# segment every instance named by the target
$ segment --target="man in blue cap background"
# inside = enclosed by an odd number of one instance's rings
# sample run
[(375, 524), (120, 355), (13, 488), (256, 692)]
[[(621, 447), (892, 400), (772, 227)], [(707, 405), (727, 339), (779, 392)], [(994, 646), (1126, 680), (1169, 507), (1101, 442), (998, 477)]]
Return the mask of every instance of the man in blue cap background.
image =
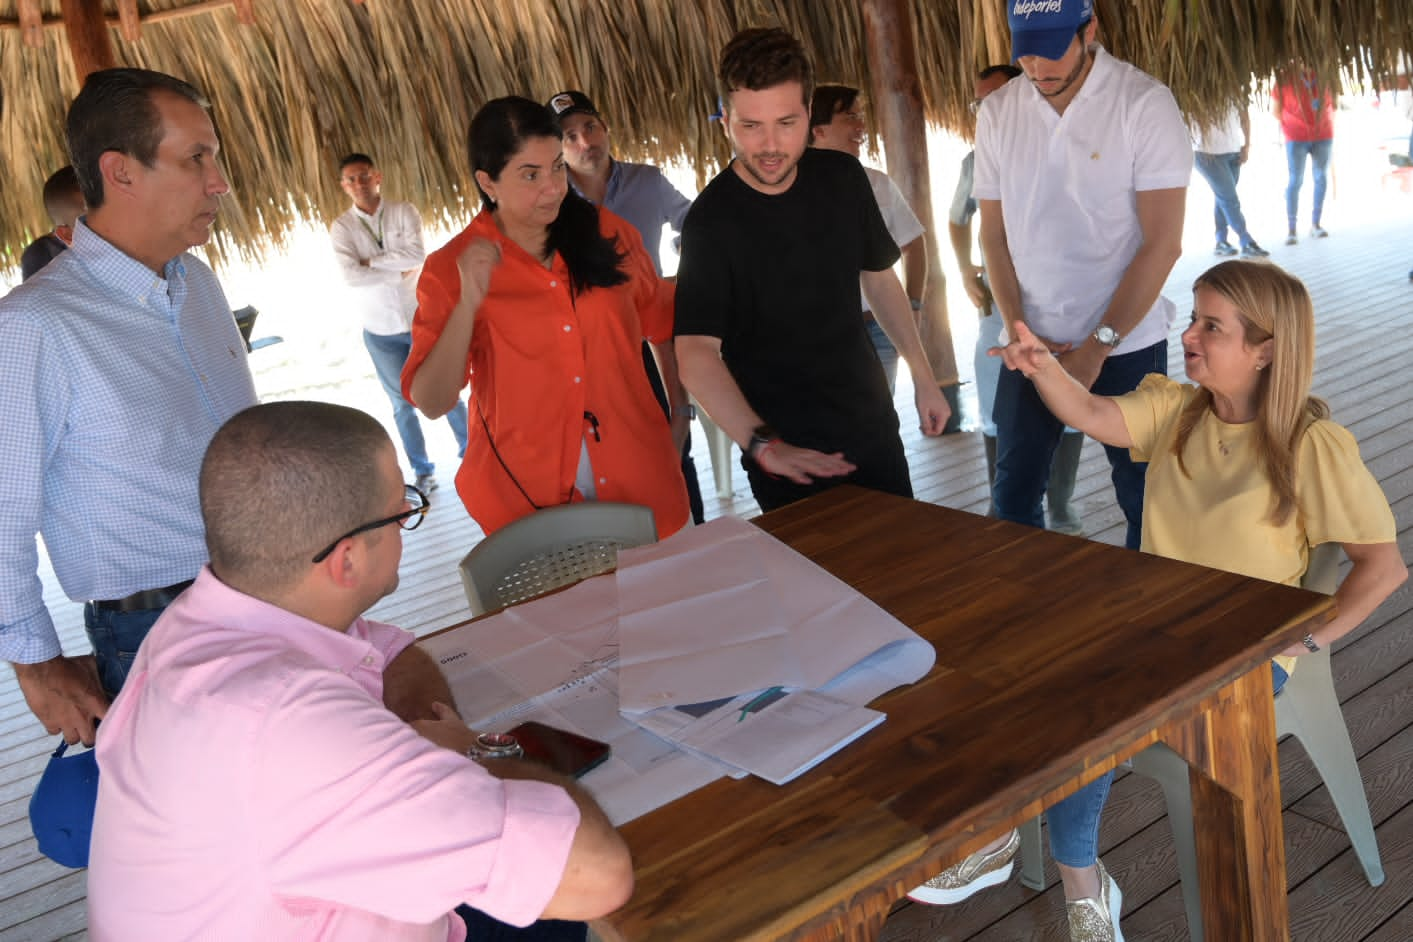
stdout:
[[(1166, 373), (1167, 336), (1177, 308), (1159, 293), (1180, 253), (1186, 191), (1194, 162), (1187, 129), (1170, 91), (1159, 82), (1097, 46), (1092, 0), (1008, 0), (1013, 56), (1028, 81), (1012, 81), (988, 97), (977, 118), (974, 192), (981, 214), (980, 239), (992, 292), (1009, 334), (1022, 321), (1043, 340), (1070, 373), (1096, 393), (1113, 396), (1132, 391), (1147, 373)], [(993, 496), (999, 517), (1043, 528), (1042, 498), (1062, 428), (1021, 373), (1002, 371), (994, 405), (998, 454)], [(1110, 774), (1047, 810), (1051, 848), (1064, 884), (1071, 939), (1120, 942), (1121, 892), (1097, 859), (1098, 822), (1111, 780)], [(1012, 833), (909, 894), (928, 902), (955, 902), (1008, 876), (1018, 841)], [(1118, 499), (1128, 521), (1128, 546), (1138, 548), (1145, 467), (1120, 450), (1107, 449)], [(1084, 586), (1065, 586), (1064, 592), (1086, 591)]]

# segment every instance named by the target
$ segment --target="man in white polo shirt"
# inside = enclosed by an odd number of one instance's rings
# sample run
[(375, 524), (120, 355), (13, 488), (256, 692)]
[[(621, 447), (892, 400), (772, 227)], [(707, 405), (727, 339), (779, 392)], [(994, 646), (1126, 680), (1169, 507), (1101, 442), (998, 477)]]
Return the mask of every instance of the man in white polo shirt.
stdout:
[[(1159, 293), (1181, 251), (1185, 198), (1194, 160), (1186, 126), (1169, 90), (1147, 74), (1111, 57), (1097, 42), (1092, 0), (1009, 0), (1014, 56), (1029, 81), (1013, 81), (990, 96), (978, 115), (974, 193), (981, 211), (980, 239), (994, 298), (1008, 328), (1020, 320), (1048, 344), (1068, 371), (1097, 394), (1116, 395), (1133, 390), (1146, 373), (1166, 373), (1168, 331), (1177, 309)], [(998, 451), (993, 498), (999, 517), (1043, 528), (1042, 498), (1062, 428), (1021, 373), (1002, 371), (994, 404)], [(1107, 447), (1116, 494), (1128, 522), (1127, 546), (1138, 547), (1145, 466), (1130, 461), (1127, 451)]]
[[(980, 239), (994, 300), (1009, 330), (1020, 320), (1047, 344), (1070, 373), (1098, 394), (1117, 395), (1133, 390), (1146, 373), (1166, 373), (1167, 334), (1176, 309), (1159, 291), (1180, 253), (1186, 189), (1194, 165), (1187, 128), (1169, 91), (1153, 78), (1113, 58), (1096, 44), (1092, 0), (1008, 0), (1013, 55), (1028, 81), (1014, 80), (990, 95), (978, 115), (973, 192), (981, 213)], [(1097, 858), (1099, 821), (1113, 777), (1110, 772), (1046, 810), (1050, 845), (1063, 885), (1071, 939), (1077, 942), (1123, 942), (1118, 925), (1123, 893)], [(998, 453), (993, 496), (998, 517), (1043, 528), (1042, 498), (1063, 424), (1052, 416), (1030, 384), (1018, 371), (1001, 371), (994, 406)], [(923, 902), (953, 903), (1008, 878), (1019, 842), (1012, 832), (909, 893)], [(1119, 502), (1128, 520), (1128, 546), (1138, 547), (1145, 465), (1133, 464), (1126, 451), (1107, 449)]]

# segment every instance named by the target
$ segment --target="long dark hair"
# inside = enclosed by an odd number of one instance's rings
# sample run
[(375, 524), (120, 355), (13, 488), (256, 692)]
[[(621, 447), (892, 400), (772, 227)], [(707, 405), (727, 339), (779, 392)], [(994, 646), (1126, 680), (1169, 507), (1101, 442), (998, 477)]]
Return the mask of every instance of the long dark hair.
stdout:
[[(622, 265), (627, 253), (621, 251), (615, 238), (607, 238), (600, 232), (598, 208), (571, 189), (566, 195), (556, 219), (548, 226), (547, 251), (560, 253), (568, 268), (572, 292), (576, 296), (591, 287), (613, 287), (629, 281)], [(480, 108), (470, 123), (467, 142), (472, 172), (483, 171), (495, 181), (515, 154), (532, 138), (563, 139), (552, 112), (540, 103), (518, 96), (509, 96), (490, 101)], [(484, 205), (494, 211), (497, 205), (477, 182), (477, 187)]]

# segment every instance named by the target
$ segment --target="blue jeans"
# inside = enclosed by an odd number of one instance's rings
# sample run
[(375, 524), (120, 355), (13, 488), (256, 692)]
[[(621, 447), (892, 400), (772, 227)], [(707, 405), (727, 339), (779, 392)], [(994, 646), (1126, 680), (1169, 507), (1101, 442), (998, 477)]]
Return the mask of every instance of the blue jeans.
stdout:
[[(1057, 863), (1076, 868), (1090, 867), (1097, 860), (1100, 819), (1114, 777), (1111, 771), (1045, 811), (1052, 856)], [(1279, 694), (1289, 676), (1277, 663), (1271, 662), (1274, 693)]]
[[(414, 406), (404, 399), (401, 392), (401, 373), (411, 349), (411, 334), (377, 335), (364, 330), (363, 339), (374, 365), (376, 374), (393, 407), (395, 423), (406, 455), (416, 476), (432, 474), (435, 466), (428, 457), (418, 414)], [(464, 455), (467, 443), (467, 405), (458, 399), (457, 404), (446, 417), (458, 442), (458, 455)]]
[(467, 942), (584, 942), (587, 935), (587, 925), (582, 922), (555, 920), (541, 920), (523, 928), (517, 928), (498, 921), (484, 913), (463, 904), (454, 911), (467, 924)]
[(111, 700), (121, 689), (130, 671), (140, 644), (165, 608), (152, 609), (125, 613), (96, 609), (91, 602), (84, 605), (85, 628), (96, 658), (98, 673), (104, 690)]
[[(1046, 521), (1042, 504), (1055, 451), (1065, 426), (1048, 409), (1030, 381), (1017, 371), (1003, 370), (998, 378), (994, 410), (997, 433), (997, 461), (993, 495), (997, 517), (1043, 529)], [(1091, 391), (1098, 395), (1115, 396), (1132, 391), (1148, 373), (1167, 374), (1167, 340), (1138, 351), (1108, 357)], [(1128, 450), (1105, 446), (1117, 499), (1128, 523), (1125, 545), (1132, 550), (1139, 547), (1146, 464), (1132, 462)]]
[(1100, 821), (1114, 775), (1112, 770), (1049, 808), (1045, 811), (1052, 857), (1057, 863), (1074, 868), (1083, 868), (1093, 865), (1097, 859)]
[(898, 351), (879, 324), (869, 316), (867, 320), (867, 333), (887, 378), (890, 394), (895, 391), (899, 357)]
[(1286, 194), (1287, 213), (1290, 232), (1295, 232), (1298, 209), (1299, 194), (1303, 181), (1306, 156), (1310, 158), (1314, 183), (1312, 225), (1316, 226), (1320, 224), (1327, 183), (1327, 170), (1331, 155), (1332, 139), (1319, 141), (1299, 142), (1288, 141), (1286, 145), (1289, 179)]
[(1215, 200), (1214, 219), (1217, 242), (1227, 242), (1228, 227), (1236, 233), (1243, 248), (1251, 242), (1236, 189), (1241, 167), (1240, 153), (1212, 154), (1197, 152), (1195, 156), (1195, 167), (1208, 183), (1214, 194)]

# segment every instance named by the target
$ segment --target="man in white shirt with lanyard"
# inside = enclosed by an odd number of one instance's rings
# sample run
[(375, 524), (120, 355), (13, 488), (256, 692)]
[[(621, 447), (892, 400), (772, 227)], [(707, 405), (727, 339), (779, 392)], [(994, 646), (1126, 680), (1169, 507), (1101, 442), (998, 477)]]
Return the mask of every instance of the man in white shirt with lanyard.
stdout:
[[(423, 244), (420, 215), (410, 203), (388, 201), (381, 198), (382, 176), (368, 155), (353, 152), (340, 161), (340, 184), (354, 204), (334, 221), (330, 231), (339, 268), (363, 322), (363, 337), (379, 380), (393, 406), (395, 423), (418, 488), (426, 493), (436, 488), (435, 467), (427, 452), (417, 410), (401, 394), (401, 372), (411, 348), (411, 324), (416, 308), (416, 285), (426, 253)], [(460, 401), (446, 416), (457, 441), (459, 455), (465, 452), (467, 437), (467, 405)]]

